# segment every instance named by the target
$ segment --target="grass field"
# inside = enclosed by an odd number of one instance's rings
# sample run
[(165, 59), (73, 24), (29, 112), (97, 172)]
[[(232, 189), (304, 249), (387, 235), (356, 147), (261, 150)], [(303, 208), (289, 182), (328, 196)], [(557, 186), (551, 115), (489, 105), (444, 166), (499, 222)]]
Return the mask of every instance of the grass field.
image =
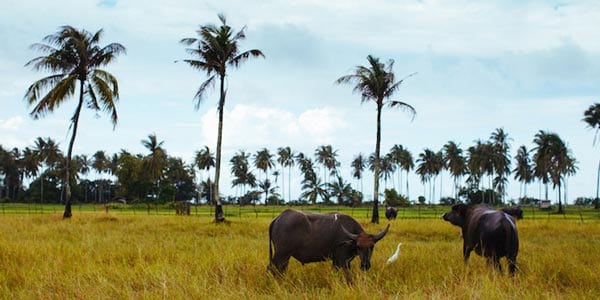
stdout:
[[(63, 221), (60, 211), (51, 213), (47, 207), (45, 214), (7, 213), (0, 215), (0, 296), (4, 299), (160, 299), (322, 299), (334, 297), (340, 299), (444, 298), (461, 299), (545, 299), (549, 298), (572, 299), (597, 299), (600, 292), (600, 223), (595, 212), (564, 217), (539, 213), (518, 223), (521, 245), (518, 261), (519, 270), (514, 278), (490, 269), (482, 258), (473, 255), (468, 265), (463, 264), (461, 255), (462, 243), (458, 229), (438, 218), (444, 209), (436, 209), (437, 217), (419, 219), (420, 213), (413, 210), (403, 212), (405, 217), (392, 221), (390, 232), (375, 248), (370, 272), (361, 272), (355, 260), (352, 272), (355, 284), (347, 285), (342, 272), (336, 272), (329, 262), (303, 265), (292, 259), (286, 275), (281, 279), (272, 278), (266, 271), (268, 260), (268, 224), (281, 208), (257, 209), (227, 208), (228, 220), (226, 224), (213, 224), (209, 208), (201, 208), (197, 215), (183, 217), (164, 214), (125, 213), (114, 208), (108, 215), (99, 209), (74, 210), (74, 218)], [(380, 231), (388, 222), (384, 218), (379, 225), (369, 224), (368, 209), (349, 211), (370, 232)], [(399, 242), (403, 243), (400, 259), (387, 267), (385, 263)]]

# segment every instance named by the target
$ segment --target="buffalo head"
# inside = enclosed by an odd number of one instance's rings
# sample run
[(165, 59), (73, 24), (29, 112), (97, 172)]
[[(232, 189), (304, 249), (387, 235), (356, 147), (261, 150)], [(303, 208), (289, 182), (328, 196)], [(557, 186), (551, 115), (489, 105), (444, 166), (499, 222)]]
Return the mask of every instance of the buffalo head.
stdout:
[(390, 225), (388, 224), (386, 228), (378, 233), (374, 235), (363, 232), (356, 234), (351, 233), (342, 226), (342, 230), (348, 239), (347, 243), (353, 247), (354, 252), (359, 256), (361, 263), (360, 265), (362, 270), (366, 271), (370, 269), (371, 265), (370, 261), (373, 251), (374, 245), (386, 235), (389, 229)]
[(453, 206), (451, 211), (444, 214), (443, 217), (444, 220), (449, 222), (454, 225), (461, 227), (465, 227), (464, 226), (466, 222), (466, 217), (467, 211), (469, 207), (467, 205), (463, 204), (457, 204)]

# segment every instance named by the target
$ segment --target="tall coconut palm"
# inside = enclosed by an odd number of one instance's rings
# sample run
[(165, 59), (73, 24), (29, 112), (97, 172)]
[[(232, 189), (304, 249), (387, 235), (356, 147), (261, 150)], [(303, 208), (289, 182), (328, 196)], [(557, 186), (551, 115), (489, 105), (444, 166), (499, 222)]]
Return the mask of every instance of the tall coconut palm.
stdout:
[(302, 191), (301, 197), (306, 199), (314, 205), (319, 197), (325, 201), (329, 196), (327, 192), (326, 184), (321, 181), (321, 179), (316, 177), (310, 177), (302, 181), (302, 187), (303, 193)]
[[(598, 134), (600, 131), (600, 103), (595, 103), (589, 107), (584, 113), (584, 118), (582, 119), (587, 125), (587, 127), (595, 130), (593, 142), (593, 145), (595, 145), (597, 140)], [(596, 194), (595, 205), (596, 209), (600, 208), (600, 166), (600, 162), (599, 160), (597, 172), (596, 189)]]
[[(295, 165), (294, 157), (294, 153), (289, 146), (287, 147), (282, 147), (278, 148), (278, 156), (277, 161), (282, 168), (283, 173), (283, 168), (288, 167), (288, 200), (291, 200), (291, 168)], [(285, 182), (283, 174), (282, 176), (282, 197), (285, 192)]]
[(20, 164), (21, 164), (24, 171), (23, 175), (28, 178), (32, 177), (37, 176), (40, 163), (39, 159), (34, 150), (29, 147), (25, 147), (21, 152), (21, 160)]
[[(207, 182), (209, 183), (204, 185), (210, 189), (206, 191), (208, 196), (212, 196), (212, 189), (214, 185), (210, 183), (210, 169), (215, 166), (215, 159), (214, 155), (210, 151), (209, 147), (205, 146), (204, 148), (200, 150), (195, 153), (194, 163), (202, 173), (204, 170), (209, 173)], [(211, 198), (207, 201), (211, 202)]]
[(336, 84), (355, 84), (354, 91), (361, 94), (361, 98), (362, 102), (372, 101), (376, 104), (377, 112), (376, 122), (375, 157), (374, 186), (373, 212), (371, 222), (374, 223), (379, 223), (379, 213), (378, 209), (379, 199), (379, 177), (380, 170), (379, 166), (380, 154), (381, 132), (381, 117), (382, 111), (385, 106), (401, 108), (409, 112), (413, 118), (416, 113), (415, 109), (407, 103), (401, 101), (389, 100), (399, 88), (402, 83), (405, 79), (397, 81), (393, 70), (394, 60), (389, 60), (387, 64), (379, 62), (379, 59), (370, 55), (366, 57), (370, 66), (356, 66), (354, 74), (343, 76), (336, 80)]
[(96, 171), (99, 176), (99, 180), (96, 181), (99, 183), (99, 192), (97, 196), (98, 203), (103, 203), (104, 183), (103, 174), (108, 172), (109, 166), (109, 161), (107, 157), (106, 152), (102, 150), (99, 150), (93, 154), (93, 161), (91, 167)]
[(118, 55), (126, 52), (125, 47), (117, 43), (112, 43), (102, 48), (99, 43), (103, 33), (102, 29), (94, 33), (74, 28), (70, 26), (62, 26), (55, 34), (49, 35), (44, 38), (45, 43), (32, 44), (32, 48), (46, 54), (35, 58), (29, 61), (25, 66), (30, 66), (35, 70), (51, 71), (53, 74), (34, 82), (28, 89), (25, 95), (25, 99), (29, 105), (34, 105), (31, 115), (34, 119), (38, 119), (52, 112), (73, 96), (79, 89), (79, 96), (75, 110), (71, 120), (71, 135), (66, 158), (66, 198), (63, 219), (72, 217), (71, 202), (71, 165), (72, 152), (78, 128), (81, 110), (85, 106), (97, 112), (102, 111), (109, 113), (114, 130), (118, 119), (116, 104), (119, 97), (118, 82), (114, 76), (101, 68), (114, 61)]
[(414, 167), (414, 161), (411, 153), (408, 149), (404, 149), (401, 153), (400, 158), (400, 168), (406, 171), (406, 193), (407, 199), (410, 199), (409, 180), (409, 173)]
[[(532, 150), (534, 151), (533, 160), (535, 164), (534, 169), (534, 174), (538, 177), (545, 183), (552, 182), (554, 188), (558, 187), (558, 213), (564, 213), (562, 205), (561, 190), (565, 175), (576, 173), (576, 162), (569, 149), (559, 136), (555, 133), (540, 131), (534, 136), (534, 142), (537, 146)], [(547, 196), (547, 187), (546, 194)]]
[(465, 158), (463, 155), (463, 150), (459, 146), (459, 145), (452, 141), (448, 141), (443, 147), (443, 158), (446, 165), (450, 173), (453, 178), (454, 188), (453, 186), (455, 199), (458, 199), (459, 183), (461, 178), (466, 172), (466, 163)]
[[(273, 155), (271, 154), (267, 148), (263, 148), (262, 150), (257, 151), (257, 152), (254, 156), (254, 164), (256, 168), (263, 171), (264, 172), (264, 176), (263, 180), (264, 186), (268, 185), (266, 183), (268, 179), (268, 171), (274, 167)], [(266, 205), (268, 199), (265, 198), (265, 203)]]
[(423, 184), (429, 184), (430, 188), (429, 195), (430, 203), (435, 194), (433, 186), (435, 185), (435, 179), (432, 185), (431, 181), (435, 178), (436, 172), (438, 172), (438, 165), (437, 156), (436, 152), (426, 148), (423, 152), (419, 154), (419, 159), (417, 159), (418, 164), (416, 172), (420, 177)]
[(91, 169), (93, 164), (93, 160), (86, 155), (78, 155), (74, 158), (78, 160), (81, 167), (79, 171), (80, 171), (81, 174), (86, 176), (86, 181), (84, 193), (84, 202), (86, 203), (88, 202), (87, 198), (89, 187), (89, 180), (87, 180), (87, 176), (89, 173)]
[(163, 177), (163, 172), (165, 168), (167, 161), (167, 154), (163, 147), (164, 141), (158, 141), (156, 134), (149, 134), (147, 140), (142, 140), (141, 142), (144, 147), (149, 150), (149, 154), (144, 158), (144, 165), (153, 184), (153, 189), (152, 193), (156, 200), (160, 195), (161, 190), (160, 187), (160, 182)]
[(387, 189), (387, 184), (388, 180), (393, 179), (393, 173), (395, 172), (396, 168), (395, 164), (393, 163), (393, 159), (390, 155), (386, 155), (381, 159), (380, 160), (380, 173), (382, 177), (384, 180), (384, 188)]
[(514, 175), (514, 179), (518, 180), (522, 186), (523, 194), (519, 197), (527, 197), (527, 184), (531, 183), (533, 179), (533, 173), (531, 165), (531, 160), (529, 154), (529, 152), (524, 144), (522, 146), (518, 148), (517, 153), (515, 156), (516, 166), (513, 170)]
[(324, 178), (325, 182), (328, 182), (327, 177), (327, 170), (332, 175), (336, 174), (337, 168), (340, 164), (336, 159), (337, 155), (337, 150), (333, 150), (332, 145), (325, 145), (317, 148), (315, 151), (316, 162), (320, 163), (323, 167)]
[(494, 178), (494, 185), (493, 185), (500, 196), (503, 203), (504, 197), (506, 193), (506, 186), (510, 172), (511, 157), (510, 156), (510, 146), (509, 141), (511, 140), (506, 132), (501, 128), (497, 128), (490, 136), (492, 156), (492, 162), (494, 170), (495, 170), (496, 178)]
[(338, 175), (335, 181), (328, 183), (327, 186), (329, 190), (329, 195), (336, 198), (339, 205), (342, 205), (351, 201), (352, 197), (352, 189), (350, 184), (344, 181), (342, 177)]
[(35, 142), (34, 150), (37, 154), (42, 165), (42, 170), (40, 173), (40, 183), (41, 187), (40, 194), (40, 203), (44, 203), (44, 187), (43, 183), (44, 181), (43, 177), (46, 170), (55, 166), (61, 158), (62, 154), (57, 143), (49, 137), (45, 139), (38, 137)]
[(244, 151), (240, 150), (232, 157), (230, 161), (231, 167), (231, 173), (234, 177), (232, 183), (232, 187), (243, 186), (242, 195), (245, 195), (246, 190), (245, 189), (246, 186), (255, 187), (256, 185), (256, 179), (254, 175), (250, 172), (248, 160), (250, 158), (250, 154)]
[(362, 153), (360, 153), (356, 156), (355, 156), (351, 163), (352, 171), (352, 176), (360, 181), (361, 194), (362, 196), (363, 190), (363, 181), (362, 183), (363, 174), (364, 168), (365, 170), (366, 163), (365, 159)]
[(389, 152), (388, 155), (390, 157), (390, 161), (394, 164), (394, 174), (397, 170), (398, 172), (398, 193), (402, 194), (402, 186), (401, 182), (402, 178), (402, 171), (401, 164), (400, 164), (403, 151), (404, 151), (404, 147), (401, 145), (397, 144), (393, 146), (392, 147)]
[[(475, 146), (470, 146), (467, 150), (467, 172), (468, 176), (467, 181), (471, 188), (480, 189), (481, 180), (485, 172), (486, 168), (487, 157), (485, 149), (487, 145), (480, 140), (477, 140)], [(484, 203), (484, 198), (480, 200)]]
[(220, 96), (217, 107), (218, 115), (218, 129), (217, 136), (214, 198), (216, 206), (215, 218), (216, 222), (221, 222), (225, 220), (219, 195), (219, 186), (221, 162), (223, 118), (226, 94), (226, 90), (225, 81), (228, 67), (236, 68), (251, 57), (264, 57), (263, 53), (259, 50), (255, 49), (241, 52), (237, 44), (245, 39), (245, 27), (236, 33), (226, 22), (225, 15), (219, 14), (218, 17), (221, 22), (220, 27), (213, 24), (201, 25), (198, 31), (198, 38), (186, 38), (181, 40), (181, 43), (188, 46), (194, 45), (193, 49), (188, 47), (187, 52), (198, 59), (184, 59), (183, 61), (192, 67), (206, 73), (209, 78), (201, 84), (195, 96), (196, 101), (196, 109), (198, 109), (208, 88), (213, 86), (218, 79), (220, 85)]

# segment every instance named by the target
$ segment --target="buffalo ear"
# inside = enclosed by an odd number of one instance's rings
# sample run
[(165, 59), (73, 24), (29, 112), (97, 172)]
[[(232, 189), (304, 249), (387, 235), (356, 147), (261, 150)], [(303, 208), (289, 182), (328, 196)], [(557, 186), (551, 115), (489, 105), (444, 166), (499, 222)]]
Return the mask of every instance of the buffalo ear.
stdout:
[(468, 209), (468, 206), (465, 204), (460, 203), (462, 204), (457, 204), (452, 207), (452, 210), (457, 212), (461, 217), (465, 217)]
[(375, 243), (384, 237), (387, 233), (390, 227), (390, 224), (388, 224), (386, 228), (380, 232), (375, 235), (374, 236), (373, 238)]

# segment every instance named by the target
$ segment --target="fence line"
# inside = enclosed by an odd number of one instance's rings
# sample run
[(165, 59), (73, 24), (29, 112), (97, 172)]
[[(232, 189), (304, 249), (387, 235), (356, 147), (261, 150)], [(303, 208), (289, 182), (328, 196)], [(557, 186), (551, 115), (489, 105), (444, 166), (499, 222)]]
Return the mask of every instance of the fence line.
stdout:
[[(290, 208), (317, 213), (321, 213), (337, 211), (348, 214), (358, 219), (370, 219), (372, 211), (371, 207), (326, 206), (317, 204), (318, 205), (286, 206), (280, 206), (248, 205), (244, 206), (234, 205), (222, 205), (226, 218), (273, 218), (286, 208)], [(539, 220), (548, 220), (557, 219), (572, 220), (582, 222), (590, 220), (600, 221), (600, 210), (575, 206), (564, 207), (565, 214), (558, 214), (554, 211), (542, 210), (530, 206), (523, 207), (524, 219)], [(0, 212), (4, 215), (12, 214), (29, 215), (61, 214), (64, 210), (64, 205), (56, 204), (22, 203), (0, 203)], [(166, 205), (128, 204), (111, 204), (108, 210), (110, 214), (129, 215), (161, 215), (170, 216), (175, 215), (175, 209)], [(420, 206), (398, 208), (397, 219), (441, 219), (442, 214), (450, 210), (449, 206)], [(105, 206), (101, 204), (76, 204), (72, 206), (73, 213), (105, 213)], [(190, 216), (203, 217), (214, 217), (214, 207), (207, 205), (191, 206)], [(386, 222), (384, 208), (380, 212), (380, 222)]]

